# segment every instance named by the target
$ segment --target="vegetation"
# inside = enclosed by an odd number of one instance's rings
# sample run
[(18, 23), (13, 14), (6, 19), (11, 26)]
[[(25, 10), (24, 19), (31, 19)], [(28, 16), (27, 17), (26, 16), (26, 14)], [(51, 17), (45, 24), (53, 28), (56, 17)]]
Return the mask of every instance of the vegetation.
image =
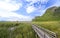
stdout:
[(58, 38), (60, 38), (60, 21), (48, 21), (44, 22), (33, 22), (33, 24), (35, 24), (39, 26), (49, 30), (56, 33)]
[(41, 16), (36, 16), (35, 19), (31, 20), (34, 21), (38, 21), (36, 22), (41, 21), (39, 22), (44, 21), (59, 21), (60, 19), (60, 7), (54, 7), (47, 9), (47, 11), (45, 12), (46, 13)]
[[(0, 22), (0, 38), (39, 38), (37, 37), (36, 37), (36, 33), (34, 31), (31, 26), (31, 23), (23, 22)], [(60, 38), (60, 7), (54, 7), (47, 9), (46, 13), (42, 16), (38, 16), (34, 19), (32, 20), (32, 24), (37, 24), (37, 25), (45, 28), (56, 33), (58, 37), (59, 38)]]
[(24, 23), (16, 22), (0, 22), (0, 38), (36, 38), (35, 32), (34, 31), (31, 26), (31, 24)]
[(45, 28), (56, 33), (58, 38), (60, 38), (60, 7), (54, 7), (47, 9), (47, 10), (43, 16), (39, 16), (35, 17), (36, 18), (32, 20), (33, 25), (34, 24), (38, 24), (37, 25)]

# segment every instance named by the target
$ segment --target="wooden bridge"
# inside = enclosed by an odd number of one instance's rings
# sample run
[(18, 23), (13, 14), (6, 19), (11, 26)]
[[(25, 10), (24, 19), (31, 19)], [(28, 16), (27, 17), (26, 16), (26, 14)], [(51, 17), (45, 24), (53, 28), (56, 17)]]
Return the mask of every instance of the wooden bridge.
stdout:
[(39, 38), (57, 38), (56, 34), (53, 32), (48, 30), (41, 27), (39, 27), (36, 25), (32, 25), (33, 30), (35, 31)]

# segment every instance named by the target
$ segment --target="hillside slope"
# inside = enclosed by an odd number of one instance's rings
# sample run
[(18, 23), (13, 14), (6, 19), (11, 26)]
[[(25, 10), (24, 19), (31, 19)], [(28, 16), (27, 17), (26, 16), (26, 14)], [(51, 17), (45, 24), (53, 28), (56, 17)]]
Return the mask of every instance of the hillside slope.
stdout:
[(59, 22), (60, 18), (60, 7), (52, 7), (48, 9), (47, 9), (44, 15), (42, 16), (36, 16), (34, 20), (33, 18), (33, 21), (57, 21), (58, 20)]

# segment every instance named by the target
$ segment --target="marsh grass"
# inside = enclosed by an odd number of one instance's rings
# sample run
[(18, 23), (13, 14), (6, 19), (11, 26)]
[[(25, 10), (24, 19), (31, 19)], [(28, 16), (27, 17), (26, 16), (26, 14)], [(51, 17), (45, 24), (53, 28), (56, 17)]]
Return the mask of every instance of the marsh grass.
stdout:
[(36, 38), (36, 34), (32, 28), (31, 25), (32, 24), (26, 23), (14, 22), (0, 22), (0, 38)]
[(46, 21), (44, 22), (33, 22), (33, 24), (37, 24), (37, 25), (49, 30), (55, 32), (56, 33), (58, 38), (60, 38), (60, 21)]

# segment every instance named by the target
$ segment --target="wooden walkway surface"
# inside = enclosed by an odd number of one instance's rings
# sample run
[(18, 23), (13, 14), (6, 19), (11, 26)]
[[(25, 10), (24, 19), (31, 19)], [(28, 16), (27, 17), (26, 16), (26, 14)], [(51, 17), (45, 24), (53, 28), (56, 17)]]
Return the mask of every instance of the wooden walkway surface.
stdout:
[(56, 34), (55, 33), (50, 31), (43, 28), (41, 28), (36, 25), (32, 25), (33, 30), (34, 30), (39, 37), (40, 38), (57, 38)]

